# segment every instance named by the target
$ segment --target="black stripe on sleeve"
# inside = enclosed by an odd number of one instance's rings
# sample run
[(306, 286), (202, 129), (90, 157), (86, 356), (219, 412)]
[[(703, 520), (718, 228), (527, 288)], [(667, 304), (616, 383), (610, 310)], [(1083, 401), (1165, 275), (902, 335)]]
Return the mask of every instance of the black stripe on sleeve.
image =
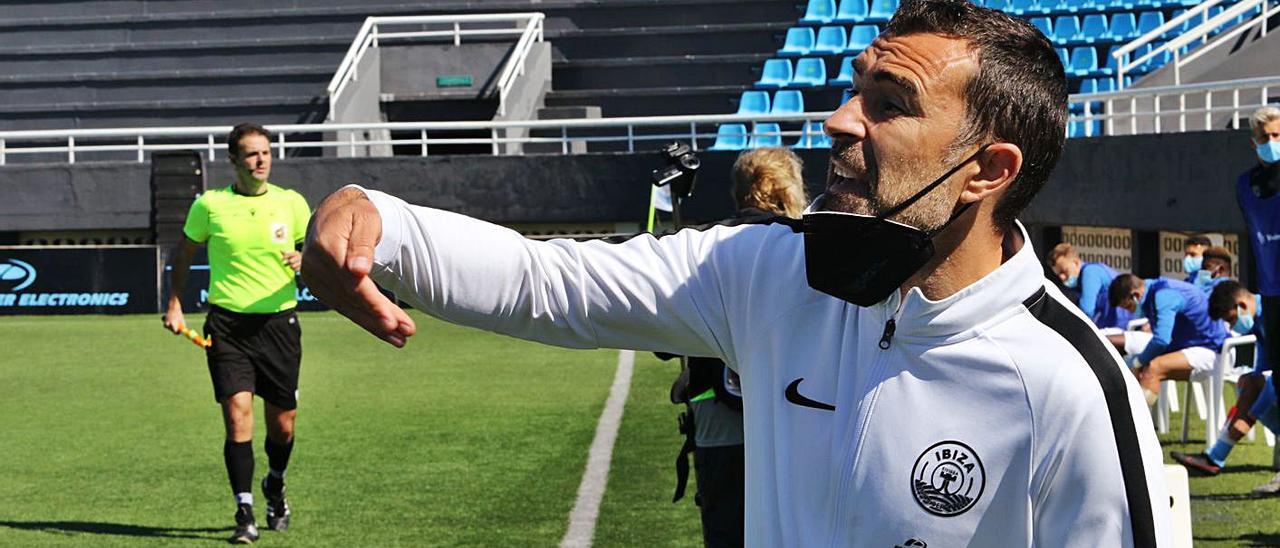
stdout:
[(1121, 467), (1135, 547), (1156, 547), (1155, 527), (1148, 487), (1135, 425), (1122, 372), (1096, 335), (1093, 327), (1073, 314), (1063, 305), (1047, 295), (1043, 287), (1022, 303), (1039, 321), (1066, 339), (1080, 354), (1089, 365), (1101, 386), (1109, 414)]

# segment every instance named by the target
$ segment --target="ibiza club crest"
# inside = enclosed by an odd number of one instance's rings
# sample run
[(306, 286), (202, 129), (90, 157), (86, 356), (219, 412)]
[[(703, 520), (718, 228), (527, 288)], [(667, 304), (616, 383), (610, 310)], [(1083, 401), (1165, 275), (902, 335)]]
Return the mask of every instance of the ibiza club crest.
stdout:
[(972, 508), (981, 497), (985, 487), (985, 471), (977, 453), (964, 443), (949, 440), (933, 444), (918, 457), (912, 471), (911, 486), (915, 499), (926, 511), (937, 516), (948, 517), (960, 515)]

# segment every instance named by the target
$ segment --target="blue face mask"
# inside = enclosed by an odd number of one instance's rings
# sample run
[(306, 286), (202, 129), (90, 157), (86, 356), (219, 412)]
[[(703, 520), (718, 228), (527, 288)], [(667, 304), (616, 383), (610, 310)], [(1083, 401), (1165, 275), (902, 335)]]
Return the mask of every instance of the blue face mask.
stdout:
[(1078, 276), (1071, 276), (1064, 282), (1064, 286), (1071, 289), (1075, 289), (1079, 284), (1079, 280)]
[(1237, 333), (1244, 334), (1249, 333), (1253, 330), (1254, 324), (1254, 319), (1253, 315), (1247, 315), (1242, 307), (1237, 306), (1237, 319), (1231, 329)]
[(1197, 271), (1194, 281), (1194, 285), (1202, 289), (1209, 287), (1214, 279), (1213, 274), (1211, 271), (1200, 269), (1202, 270)]
[(1184, 271), (1189, 275), (1193, 274), (1200, 271), (1203, 260), (1202, 256), (1195, 257), (1188, 255), (1184, 257), (1184, 263), (1183, 261)]
[(1258, 158), (1264, 163), (1271, 164), (1275, 163), (1280, 160), (1280, 141), (1270, 141), (1256, 145)]

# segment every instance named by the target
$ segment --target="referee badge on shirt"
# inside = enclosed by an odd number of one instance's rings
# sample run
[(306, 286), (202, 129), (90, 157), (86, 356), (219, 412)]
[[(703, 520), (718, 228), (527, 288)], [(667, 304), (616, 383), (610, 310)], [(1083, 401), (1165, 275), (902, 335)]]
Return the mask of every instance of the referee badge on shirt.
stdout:
[(952, 440), (937, 443), (925, 450), (918, 458), (912, 470), (911, 489), (917, 503), (929, 513), (943, 517), (950, 517), (962, 514), (974, 506), (983, 494), (985, 487), (985, 470), (976, 452), (964, 443)]
[(289, 243), (287, 224), (281, 223), (273, 223), (271, 226), (271, 237), (273, 243), (281, 244), (285, 244)]

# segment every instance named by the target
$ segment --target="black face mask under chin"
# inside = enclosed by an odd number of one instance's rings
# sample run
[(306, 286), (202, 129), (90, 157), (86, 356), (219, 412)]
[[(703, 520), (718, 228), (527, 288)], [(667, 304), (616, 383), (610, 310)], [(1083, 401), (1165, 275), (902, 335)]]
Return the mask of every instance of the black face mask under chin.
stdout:
[(903, 211), (938, 187), (961, 168), (987, 149), (986, 145), (912, 196), (878, 216), (826, 211), (816, 211), (805, 214), (803, 218), (806, 270), (808, 283), (814, 289), (863, 307), (871, 306), (886, 299), (936, 254), (932, 239), (969, 209), (972, 203), (961, 207), (941, 226), (931, 231), (926, 231), (887, 219)]

